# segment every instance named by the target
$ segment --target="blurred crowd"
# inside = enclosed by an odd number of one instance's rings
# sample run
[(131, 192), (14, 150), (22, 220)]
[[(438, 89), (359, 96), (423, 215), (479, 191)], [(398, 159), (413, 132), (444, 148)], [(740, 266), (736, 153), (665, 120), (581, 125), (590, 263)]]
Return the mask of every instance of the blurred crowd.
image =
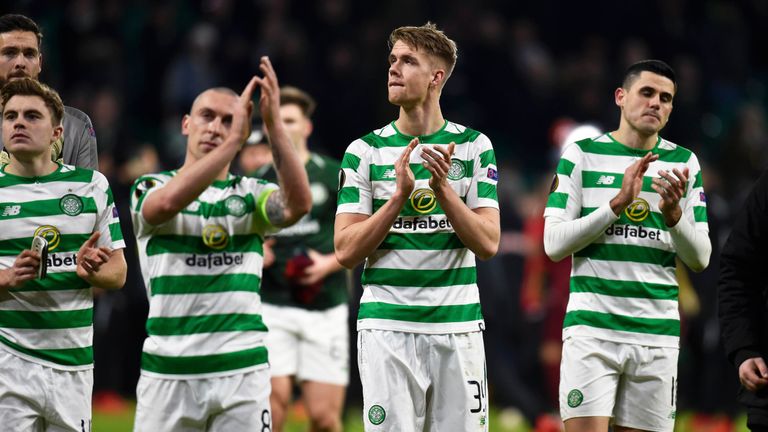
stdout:
[[(42, 80), (60, 91), (65, 103), (91, 115), (99, 143), (100, 170), (110, 178), (127, 240), (133, 240), (127, 207), (128, 187), (138, 175), (180, 165), (186, 148), (179, 132), (181, 118), (201, 89), (222, 85), (239, 90), (257, 70), (259, 56), (270, 55), (282, 83), (305, 88), (318, 102), (311, 148), (340, 159), (349, 141), (396, 118), (396, 110), (386, 100), (387, 38), (393, 27), (434, 22), (458, 43), (460, 60), (441, 97), (444, 117), (486, 133), (493, 142), (499, 164), (503, 237), (500, 255), (479, 265), (479, 282), (487, 325), (486, 342), (492, 401), (498, 406), (516, 409), (532, 423), (543, 413), (555, 411), (561, 322), (567, 298), (569, 263), (552, 263), (544, 257), (541, 242), (543, 209), (550, 180), (563, 142), (576, 125), (589, 124), (599, 131), (611, 131), (619, 122), (613, 95), (626, 66), (639, 59), (658, 58), (669, 62), (677, 72), (679, 85), (670, 122), (662, 136), (696, 152), (703, 164), (713, 250), (711, 266), (701, 275), (679, 268), (683, 324), (679, 410), (734, 414), (737, 377), (721, 351), (716, 311), (717, 255), (728, 233), (731, 219), (768, 159), (768, 58), (760, 51), (768, 42), (761, 25), (768, 21), (768, 1), (662, 0), (643, 2), (586, 2), (422, 1), (355, 2), (351, 0), (292, 1), (288, 0), (101, 0), (41, 1), (22, 0), (1, 5), (1, 13), (24, 13), (36, 20), (44, 30)], [(96, 395), (108, 390), (131, 398), (135, 388), (147, 306), (137, 262), (129, 244), (129, 280), (124, 290), (99, 297), (96, 315)], [(349, 400), (360, 401), (353, 369)]]

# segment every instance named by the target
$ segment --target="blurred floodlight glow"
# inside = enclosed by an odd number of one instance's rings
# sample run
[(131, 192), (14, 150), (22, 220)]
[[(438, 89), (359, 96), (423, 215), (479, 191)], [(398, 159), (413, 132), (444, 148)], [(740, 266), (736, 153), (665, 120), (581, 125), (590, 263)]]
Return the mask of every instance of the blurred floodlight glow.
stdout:
[(583, 139), (590, 138), (594, 138), (600, 136), (602, 132), (597, 126), (590, 124), (584, 124), (576, 126), (568, 133), (564, 139), (561, 144), (561, 148), (563, 148), (567, 145)]

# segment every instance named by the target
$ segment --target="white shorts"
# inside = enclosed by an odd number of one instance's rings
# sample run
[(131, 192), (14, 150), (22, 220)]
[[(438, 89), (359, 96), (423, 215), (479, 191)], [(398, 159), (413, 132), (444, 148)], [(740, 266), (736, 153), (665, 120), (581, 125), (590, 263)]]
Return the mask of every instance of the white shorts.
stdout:
[(0, 430), (27, 432), (34, 431), (59, 432), (69, 431), (84, 432), (91, 432), (91, 402), (93, 382), (92, 369), (77, 371), (68, 371), (56, 369), (23, 359), (0, 348)]
[(347, 386), (349, 379), (349, 339), (348, 306), (344, 304), (325, 310), (314, 311), (291, 307), (263, 304), (262, 317), (268, 328), (265, 344), (269, 352), (269, 360), (272, 376), (294, 376), (301, 381), (312, 381)]
[(454, 334), (425, 334), (378, 330), (359, 330), (358, 335), (358, 361), (361, 380), (363, 385), (364, 423), (366, 431), (488, 431), (488, 402), (483, 337), (481, 332)]
[(593, 416), (612, 417), (615, 425), (650, 431), (673, 431), (676, 413), (678, 348), (651, 347), (606, 341), (587, 337), (569, 337), (564, 340), (561, 367), (561, 378), (559, 390), (560, 413), (563, 420), (578, 417), (589, 417)]
[(137, 387), (137, 404), (134, 427), (134, 432), (172, 431), (177, 432), (208, 431), (237, 432), (271, 430), (272, 426), (269, 399), (271, 391), (269, 371), (265, 368), (249, 372), (222, 377), (181, 380), (156, 378), (144, 375), (140, 377)]

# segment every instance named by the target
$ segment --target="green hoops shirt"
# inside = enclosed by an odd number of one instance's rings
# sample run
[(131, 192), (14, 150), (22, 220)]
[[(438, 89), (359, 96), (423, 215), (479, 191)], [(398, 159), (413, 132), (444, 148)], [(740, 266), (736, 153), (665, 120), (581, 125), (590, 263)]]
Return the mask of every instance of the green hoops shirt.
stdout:
[[(476, 284), (475, 256), (459, 239), (428, 184), (431, 173), (421, 164), (420, 145), (438, 144), (446, 146), (453, 141), (456, 145), (447, 181), (471, 210), (482, 207), (498, 208), (497, 187), (498, 173), (492, 144), (485, 135), (447, 120), (442, 129), (431, 135), (419, 137), (420, 144), (411, 155), (410, 165), (416, 180), (413, 192), (384, 240), (366, 261), (362, 279), (364, 289), (358, 317), (358, 329), (375, 329), (436, 334), (478, 331), (483, 325), (478, 288)], [(371, 215), (391, 197), (396, 188), (394, 164), (413, 137), (400, 133), (393, 122), (351, 143), (342, 162), (337, 214), (352, 213)]]
[[(273, 265), (265, 269), (262, 282), (262, 300), (266, 303), (315, 310), (327, 309), (347, 302), (348, 292), (345, 271), (338, 271), (325, 278), (317, 293), (305, 301), (298, 300), (291, 290), (291, 286), (285, 275), (287, 262), (293, 257), (306, 253), (306, 249), (312, 249), (324, 254), (334, 253), (333, 235), (340, 162), (311, 152), (310, 158), (305, 167), (309, 179), (313, 203), (311, 211), (295, 224), (272, 234), (276, 241), (274, 246), (275, 260)], [(276, 173), (271, 163), (255, 171), (254, 176), (273, 182), (277, 181)]]
[(185, 209), (168, 221), (158, 226), (148, 225), (141, 213), (146, 197), (163, 187), (176, 175), (176, 171), (143, 176), (135, 181), (131, 195), (131, 208), (142, 273), (149, 297), (150, 308), (146, 326), (148, 336), (144, 344), (142, 359), (142, 374), (177, 379), (223, 376), (267, 367), (267, 353), (263, 340), (267, 329), (262, 320), (259, 291), (262, 266), (263, 234), (272, 227), (267, 218), (264, 207), (267, 199), (277, 186), (258, 179), (231, 176), (226, 180), (216, 181)]
[(118, 216), (107, 180), (100, 172), (59, 163), (58, 169), (49, 175), (32, 178), (15, 176), (6, 172), (7, 165), (0, 166), (0, 263), (0, 269), (10, 268), (20, 252), (30, 248), (34, 235), (46, 237), (49, 246), (47, 278), (28, 281), (22, 286), (3, 293), (0, 303), (0, 341), (2, 348), (29, 361), (64, 370), (83, 370), (93, 368), (93, 299), (91, 286), (76, 274), (76, 255), (83, 243), (96, 231), (102, 233), (97, 245), (117, 249), (125, 247)]
[[(671, 237), (658, 207), (660, 197), (650, 186), (658, 170), (689, 169), (689, 180), (686, 193), (680, 202), (683, 214), (697, 230), (708, 232), (705, 197), (701, 172), (697, 158), (691, 151), (660, 138), (651, 151), (660, 158), (651, 164), (645, 175), (640, 195), (598, 239), (573, 255), (569, 300), (564, 323), (563, 337), (578, 335), (613, 341), (653, 346), (678, 348), (680, 331), (678, 307), (678, 286), (675, 275), (675, 252)], [(613, 198), (621, 187), (624, 170), (649, 151), (633, 149), (615, 141), (609, 133), (596, 138), (583, 140), (566, 147), (560, 160), (544, 216), (556, 216), (564, 220), (573, 220), (588, 214)]]

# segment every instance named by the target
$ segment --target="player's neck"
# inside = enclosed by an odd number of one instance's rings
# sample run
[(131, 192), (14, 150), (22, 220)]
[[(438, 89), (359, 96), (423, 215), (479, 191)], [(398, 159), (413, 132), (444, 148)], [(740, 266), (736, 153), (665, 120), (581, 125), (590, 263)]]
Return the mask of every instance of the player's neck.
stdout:
[(311, 155), (306, 141), (303, 142), (305, 143), (299, 143), (294, 147), (300, 160), (301, 160), (303, 164), (306, 164), (310, 159)]
[(12, 155), (11, 156), (10, 161), (5, 170), (6, 173), (22, 177), (40, 177), (48, 175), (56, 171), (60, 165), (50, 160), (50, 153), (37, 157), (21, 160)]
[(615, 140), (624, 145), (631, 148), (641, 150), (652, 150), (656, 145), (658, 141), (658, 133), (654, 133), (650, 135), (643, 134), (635, 129), (628, 127), (622, 124), (619, 129), (611, 133), (611, 135)]
[(401, 133), (412, 136), (421, 136), (430, 135), (440, 130), (445, 125), (445, 119), (443, 118), (439, 104), (436, 103), (432, 104), (427, 103), (413, 107), (401, 107), (399, 117), (394, 124)]

